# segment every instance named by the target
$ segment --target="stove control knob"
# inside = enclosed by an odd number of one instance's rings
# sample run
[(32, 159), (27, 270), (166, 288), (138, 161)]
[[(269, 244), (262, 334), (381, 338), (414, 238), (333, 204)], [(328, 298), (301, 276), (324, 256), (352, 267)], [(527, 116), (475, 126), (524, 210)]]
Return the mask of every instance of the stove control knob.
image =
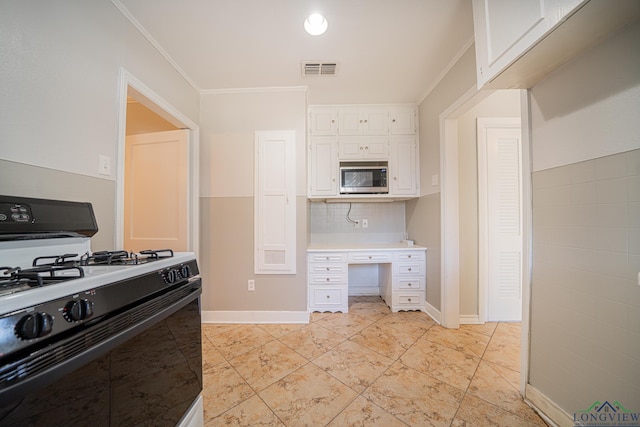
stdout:
[(53, 317), (46, 313), (32, 313), (21, 318), (16, 325), (15, 332), (18, 337), (25, 340), (39, 338), (47, 335), (52, 331)]
[(190, 267), (187, 265), (183, 265), (180, 270), (180, 273), (183, 278), (189, 278), (191, 275)]
[(67, 321), (71, 322), (85, 320), (93, 315), (93, 302), (89, 300), (85, 299), (80, 299), (78, 300), (69, 301), (65, 306), (63, 310), (63, 315)]
[(170, 269), (165, 272), (164, 277), (165, 282), (170, 285), (175, 283), (178, 279), (178, 271), (174, 269)]

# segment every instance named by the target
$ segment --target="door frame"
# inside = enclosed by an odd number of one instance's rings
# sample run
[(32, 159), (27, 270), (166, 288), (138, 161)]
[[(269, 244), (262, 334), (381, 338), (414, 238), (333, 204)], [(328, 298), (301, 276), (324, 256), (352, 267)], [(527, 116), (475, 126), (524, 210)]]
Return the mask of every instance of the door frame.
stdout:
[(122, 248), (124, 240), (124, 167), (126, 136), (126, 123), (127, 97), (131, 96), (148, 108), (177, 127), (189, 129), (188, 168), (187, 186), (188, 196), (187, 216), (188, 226), (187, 246), (191, 252), (199, 253), (199, 245), (199, 129), (198, 125), (125, 69), (121, 68), (119, 74), (119, 83), (118, 92), (119, 106), (117, 160), (116, 176), (115, 231), (115, 248)]
[[(488, 90), (479, 90), (475, 84), (439, 115), (440, 145), (441, 207), (441, 302), (440, 323), (447, 328), (459, 328), (459, 307), (460, 300), (459, 287), (459, 199), (458, 176), (458, 118), (492, 93)], [(531, 163), (530, 96), (528, 90), (520, 90), (522, 142), (523, 210), (523, 226), (522, 301), (520, 394), (524, 396), (529, 373), (529, 337), (532, 249)]]
[[(480, 323), (485, 323), (488, 317), (489, 295), (489, 256), (490, 252), (488, 230), (489, 223), (488, 214), (488, 167), (487, 156), (488, 150), (486, 136), (479, 131), (497, 127), (504, 128), (516, 128), (521, 129), (521, 118), (486, 117), (488, 118), (478, 118), (477, 122), (478, 178), (478, 228), (479, 232), (478, 241), (479, 245), (478, 252), (478, 313)], [(521, 216), (524, 217), (524, 195), (521, 187), (520, 199)], [(522, 135), (520, 145), (521, 176), (524, 175), (522, 148)], [(522, 237), (524, 240), (525, 224), (522, 224)], [(523, 281), (523, 273), (521, 269), (520, 274), (521, 281)], [(523, 181), (520, 187), (525, 186)], [(521, 286), (521, 293), (524, 293)]]

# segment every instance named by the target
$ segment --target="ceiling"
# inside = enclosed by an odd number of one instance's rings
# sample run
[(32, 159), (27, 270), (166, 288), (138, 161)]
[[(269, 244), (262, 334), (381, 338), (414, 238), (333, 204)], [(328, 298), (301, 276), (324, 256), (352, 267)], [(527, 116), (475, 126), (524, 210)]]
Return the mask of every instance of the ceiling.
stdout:
[[(173, 0), (112, 0), (172, 61), (197, 90), (203, 93), (236, 89), (260, 88), (306, 87), (309, 104), (380, 103), (414, 103), (420, 101), (434, 86), (452, 63), (473, 41), (471, 0)], [(337, 74), (333, 76), (302, 76), (301, 61), (337, 62)], [(313, 12), (323, 13), (329, 24), (327, 32), (320, 36), (310, 36), (303, 29), (304, 19)]]

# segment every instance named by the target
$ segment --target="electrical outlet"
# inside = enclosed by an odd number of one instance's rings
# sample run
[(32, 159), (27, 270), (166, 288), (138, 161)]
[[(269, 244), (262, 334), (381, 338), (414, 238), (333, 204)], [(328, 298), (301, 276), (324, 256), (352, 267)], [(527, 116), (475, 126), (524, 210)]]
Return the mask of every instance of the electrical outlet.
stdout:
[(362, 219), (362, 228), (368, 228), (368, 219)]
[(249, 279), (248, 282), (248, 291), (255, 291), (255, 280), (251, 279)]
[(360, 226), (360, 220), (354, 220), (354, 226), (355, 228), (359, 228)]

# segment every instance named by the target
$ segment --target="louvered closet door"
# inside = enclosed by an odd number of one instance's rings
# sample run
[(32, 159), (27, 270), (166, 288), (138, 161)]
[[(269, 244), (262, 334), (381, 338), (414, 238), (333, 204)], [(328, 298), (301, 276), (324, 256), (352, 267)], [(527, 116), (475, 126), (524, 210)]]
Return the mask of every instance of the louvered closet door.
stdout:
[(487, 178), (488, 272), (488, 301), (487, 320), (494, 321), (521, 320), (522, 298), (522, 189), (521, 166), (521, 132), (519, 128), (487, 128), (486, 132), (487, 144)]

